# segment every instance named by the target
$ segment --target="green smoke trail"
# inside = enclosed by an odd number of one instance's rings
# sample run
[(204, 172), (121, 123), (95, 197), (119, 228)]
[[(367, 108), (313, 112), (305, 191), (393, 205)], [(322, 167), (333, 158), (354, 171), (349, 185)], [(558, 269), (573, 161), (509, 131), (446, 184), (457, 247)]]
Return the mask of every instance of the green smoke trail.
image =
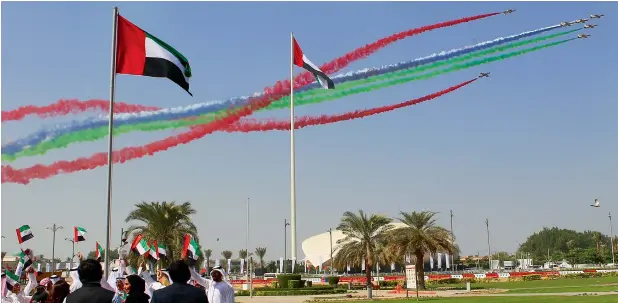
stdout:
[[(303, 92), (306, 97), (295, 99), (295, 103), (300, 105), (316, 103), (332, 100), (360, 93), (367, 92), (405, 83), (417, 80), (429, 79), (439, 75), (509, 58), (568, 42), (575, 38), (545, 44), (530, 48), (501, 55), (473, 61), (462, 64), (457, 64), (445, 69), (418, 76), (408, 77), (399, 76), (417, 73), (416, 69), (403, 72), (399, 71), (377, 76), (388, 81), (363, 87), (353, 88), (347, 91), (338, 91), (326, 96), (311, 93), (312, 91)], [(75, 132), (64, 135), (52, 140), (43, 142), (13, 155), (2, 155), (2, 161), (13, 161), (19, 158), (44, 154), (49, 150), (66, 147), (71, 143), (97, 140), (105, 137), (109, 133), (106, 127)], [(154, 131), (172, 128), (182, 128), (207, 123), (213, 121), (215, 117), (227, 113), (225, 111), (196, 117), (195, 119), (187, 120), (160, 121), (133, 125), (123, 125), (113, 130), (115, 135), (135, 131)], [(536, 38), (534, 42), (525, 43), (526, 41), (511, 43), (518, 46), (507, 47), (511, 45), (496, 47), (497, 50), (490, 49), (477, 52), (484, 55), (540, 41), (542, 38)], [(441, 62), (434, 63), (432, 68), (464, 61), (470, 58), (481, 56), (471, 53), (463, 59), (459, 57)], [(363, 79), (350, 82), (363, 83), (375, 82), (368, 79)], [(424, 66), (419, 68), (422, 72), (428, 69)], [(550, 35), (555, 36), (560, 34)]]

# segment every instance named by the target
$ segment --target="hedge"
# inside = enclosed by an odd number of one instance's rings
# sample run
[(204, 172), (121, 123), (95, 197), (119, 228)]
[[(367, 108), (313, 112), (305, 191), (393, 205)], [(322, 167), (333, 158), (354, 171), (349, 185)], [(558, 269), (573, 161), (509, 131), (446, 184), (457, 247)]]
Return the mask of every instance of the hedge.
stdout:
[(327, 281), (329, 285), (337, 285), (339, 283), (339, 279), (341, 279), (337, 276), (329, 276), (328, 278), (327, 276)]
[[(348, 291), (344, 289), (311, 289), (305, 288), (303, 289), (288, 289), (284, 290), (280, 289), (276, 289), (267, 291), (263, 290), (254, 290), (253, 295), (256, 296), (296, 296), (313, 295), (336, 294), (346, 293)], [(236, 293), (236, 296), (249, 296), (249, 290), (241, 290)]]
[(279, 283), (278, 287), (286, 289), (289, 288), (289, 281), (292, 280), (301, 280), (301, 275), (299, 274), (280, 274), (282, 275), (278, 275), (277, 278)]

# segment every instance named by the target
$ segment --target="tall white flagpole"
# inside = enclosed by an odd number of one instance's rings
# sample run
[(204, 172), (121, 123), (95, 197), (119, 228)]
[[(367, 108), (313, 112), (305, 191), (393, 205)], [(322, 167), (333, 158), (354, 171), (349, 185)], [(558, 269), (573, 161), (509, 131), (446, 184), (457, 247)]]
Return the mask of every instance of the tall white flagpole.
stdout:
[(291, 215), (290, 219), (291, 233), (291, 255), (292, 259), (296, 259), (297, 253), (296, 230), (296, 201), (295, 178), (295, 148), (294, 135), (295, 127), (294, 104), (294, 79), (293, 75), (294, 69), (294, 36), (292, 31), (291, 34), (291, 50), (290, 73), (290, 132), (291, 154), (291, 181), (290, 185), (291, 201)]
[(117, 40), (118, 11), (119, 13), (118, 7), (113, 7), (113, 33), (112, 38), (111, 61), (110, 90), (109, 119), (109, 124), (108, 131), (109, 129), (108, 142), (108, 165), (107, 188), (107, 223), (106, 246), (104, 261), (105, 263), (105, 277), (109, 276), (110, 249), (111, 231), (111, 217), (112, 195), (112, 175), (113, 159), (112, 155), (113, 149), (113, 121), (116, 75)]

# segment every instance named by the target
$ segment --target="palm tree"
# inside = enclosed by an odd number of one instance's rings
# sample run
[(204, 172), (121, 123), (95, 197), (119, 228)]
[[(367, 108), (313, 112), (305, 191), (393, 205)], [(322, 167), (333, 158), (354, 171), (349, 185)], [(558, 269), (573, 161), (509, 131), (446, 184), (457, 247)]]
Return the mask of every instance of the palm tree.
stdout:
[(212, 255), (212, 251), (211, 249), (207, 249), (205, 250), (204, 251), (204, 256), (206, 259), (206, 264), (207, 268), (210, 268), (210, 259)]
[(385, 241), (389, 231), (393, 228), (390, 224), (392, 219), (379, 215), (373, 214), (369, 216), (360, 209), (358, 214), (350, 212), (345, 212), (337, 229), (343, 233), (345, 238), (338, 241), (335, 250), (339, 250), (335, 257), (335, 266), (342, 269), (347, 263), (359, 267), (364, 260), (366, 267), (366, 280), (368, 291), (368, 297), (372, 298), (371, 287), (372, 289), (371, 276), (371, 271), (377, 260), (378, 255), (385, 253)]
[(259, 259), (260, 268), (263, 268), (264, 266), (264, 259), (267, 250), (266, 247), (256, 247), (255, 252)]
[(179, 204), (172, 202), (162, 201), (164, 202), (143, 202), (136, 204), (136, 208), (127, 215), (125, 222), (137, 221), (142, 224), (130, 226), (128, 229), (128, 234), (140, 234), (147, 239), (157, 240), (159, 243), (163, 243), (167, 246), (168, 260), (178, 259), (181, 255), (184, 235), (189, 233), (199, 243), (196, 226), (192, 222), (190, 216), (197, 212), (193, 209), (190, 202), (186, 202)]
[(399, 214), (403, 217), (398, 219), (407, 226), (393, 230), (391, 233), (391, 238), (389, 242), (398, 252), (400, 256), (410, 254), (414, 255), (419, 289), (425, 289), (423, 262), (426, 253), (447, 252), (452, 254), (455, 248), (451, 240), (451, 235), (450, 231), (442, 227), (436, 225), (435, 212), (424, 211), (420, 212), (414, 211), (410, 213), (402, 212)]
[(245, 260), (247, 259), (248, 254), (246, 249), (241, 249), (239, 252), (239, 258)]
[(233, 254), (232, 251), (228, 250), (225, 250), (221, 252), (221, 254), (224, 258), (226, 260), (231, 259)]

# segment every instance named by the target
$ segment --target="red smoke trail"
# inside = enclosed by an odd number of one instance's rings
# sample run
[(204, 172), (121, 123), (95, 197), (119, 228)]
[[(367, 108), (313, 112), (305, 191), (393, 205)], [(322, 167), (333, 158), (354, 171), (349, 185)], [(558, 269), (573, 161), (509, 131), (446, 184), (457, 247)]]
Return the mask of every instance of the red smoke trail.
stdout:
[[(470, 84), (478, 79), (473, 79), (432, 94), (415, 99), (392, 105), (361, 110), (335, 115), (309, 116), (298, 117), (295, 121), (295, 129), (299, 129), (312, 126), (328, 124), (350, 120), (363, 118), (374, 115), (383, 113), (397, 109), (414, 105), (437, 98), (444, 95), (452, 92)], [(289, 131), (290, 127), (290, 121), (271, 120), (263, 122), (253, 121), (240, 121), (227, 127), (224, 131), (229, 132), (243, 132), (266, 131), (276, 130)]]
[[(107, 111), (109, 110), (109, 100), (99, 100), (97, 99), (82, 101), (76, 99), (68, 100), (61, 100), (49, 105), (43, 106), (25, 105), (14, 110), (2, 111), (1, 121), (3, 122), (20, 120), (30, 115), (37, 115), (42, 118), (46, 117), (66, 115), (72, 113), (79, 113), (94, 109), (96, 110)], [(115, 102), (115, 113), (135, 112), (144, 111), (150, 111), (160, 109), (157, 107), (135, 105), (119, 102)]]
[[(49, 166), (37, 165), (29, 168), (16, 170), (9, 166), (4, 166), (2, 172), (2, 183), (9, 182), (27, 184), (34, 178), (44, 179), (60, 173), (69, 173), (89, 168), (100, 163), (106, 163), (106, 153), (100, 153), (88, 158), (82, 158), (72, 161), (59, 161)], [(327, 124), (362, 118), (373, 115), (379, 114), (431, 100), (459, 89), (476, 81), (478, 79), (473, 79), (462, 83), (423, 97), (396, 104), (369, 109), (355, 111), (337, 115), (307, 116), (297, 118), (295, 126), (298, 129), (310, 126)], [(223, 131), (230, 132), (245, 132), (279, 130), (289, 131), (290, 121), (276, 121), (256, 122), (241, 121), (227, 126)], [(138, 149), (139, 147), (134, 148), (125, 148), (120, 151), (129, 157), (127, 149)], [(118, 152), (114, 153), (114, 162), (121, 162), (117, 156)]]
[[(266, 95), (254, 99), (246, 106), (237, 110), (222, 119), (207, 124), (194, 127), (189, 131), (141, 146), (135, 147), (127, 147), (112, 153), (112, 159), (114, 163), (121, 163), (157, 153), (182, 144), (186, 144), (219, 130), (221, 130), (258, 110), (267, 106), (273, 101), (289, 94), (289, 86), (290, 80), (280, 80), (272, 87), (264, 88)], [(50, 165), (43, 165), (39, 164), (23, 169), (15, 169), (10, 166), (2, 166), (2, 183), (8, 182), (24, 184), (28, 184), (31, 179), (45, 179), (61, 173), (70, 173), (78, 171), (94, 169), (107, 164), (107, 152), (101, 152), (86, 158), (80, 158), (70, 161), (58, 161)], [(339, 71), (352, 62), (365, 57), (399, 40), (427, 31), (489, 17), (501, 13), (492, 13), (453, 20), (423, 27), (395, 34), (359, 48), (320, 67), (322, 71), (328, 74)], [(314, 81), (312, 74), (308, 72), (303, 72), (294, 78), (294, 88), (302, 87)]]
[[(321, 70), (334, 72), (347, 66), (351, 62), (368, 56), (378, 50), (392, 43), (423, 32), (486, 18), (500, 14), (500, 12), (492, 13), (462, 18), (426, 26), (401, 32), (384, 38), (353, 51), (324, 65)], [(93, 109), (108, 111), (109, 107), (109, 101), (101, 100), (90, 100), (86, 101), (70, 100), (60, 100), (57, 103), (45, 106), (34, 106), (30, 105), (21, 107), (17, 109), (8, 111), (2, 111), (2, 122), (20, 120), (29, 115), (37, 115), (41, 117), (64, 115), (81, 112)], [(138, 105), (132, 105), (124, 103), (115, 103), (115, 113), (133, 112), (149, 110), (157, 110), (157, 107)], [(276, 83), (274, 87), (263, 90), (268, 94), (283, 91), (289, 88), (289, 80), (283, 80)], [(307, 72), (304, 72), (296, 77), (297, 84), (301, 81), (308, 84), (314, 81), (313, 75)]]

